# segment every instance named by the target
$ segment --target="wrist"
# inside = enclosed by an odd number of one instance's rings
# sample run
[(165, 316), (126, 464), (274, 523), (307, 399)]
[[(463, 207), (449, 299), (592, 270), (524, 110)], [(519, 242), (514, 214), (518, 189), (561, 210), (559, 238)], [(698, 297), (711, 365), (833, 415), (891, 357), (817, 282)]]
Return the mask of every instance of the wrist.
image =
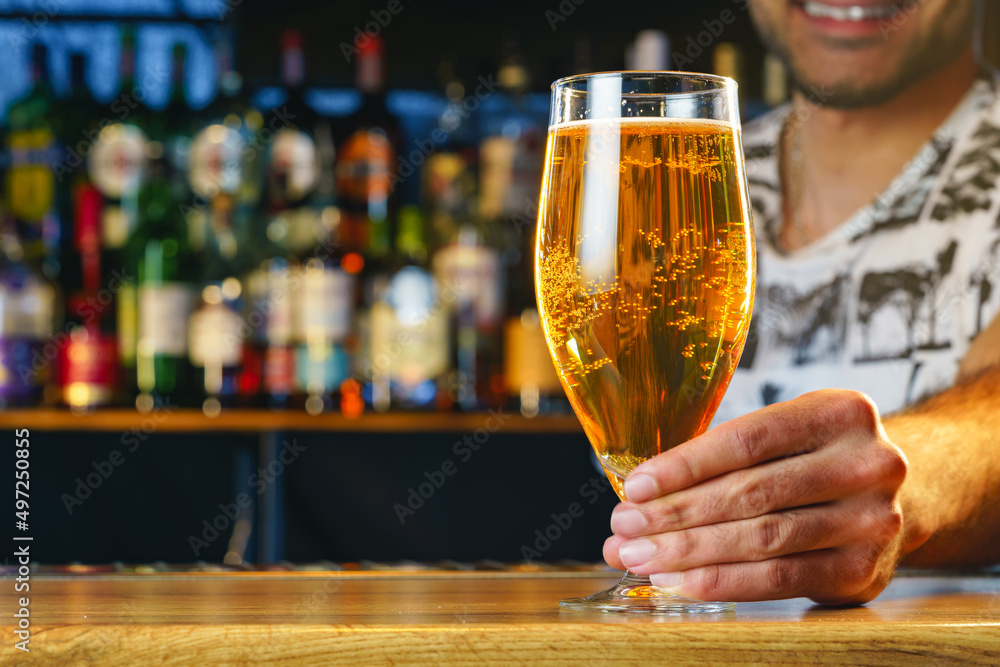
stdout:
[[(942, 523), (940, 503), (934, 502), (935, 495), (927, 483), (920, 461), (907, 455), (907, 474), (899, 489), (897, 497), (903, 521), (899, 542), (901, 558), (907, 559), (929, 541), (937, 533)], [(910, 423), (900, 423), (907, 420), (895, 419), (883, 424), (892, 443), (906, 442), (905, 433), (917, 425)]]

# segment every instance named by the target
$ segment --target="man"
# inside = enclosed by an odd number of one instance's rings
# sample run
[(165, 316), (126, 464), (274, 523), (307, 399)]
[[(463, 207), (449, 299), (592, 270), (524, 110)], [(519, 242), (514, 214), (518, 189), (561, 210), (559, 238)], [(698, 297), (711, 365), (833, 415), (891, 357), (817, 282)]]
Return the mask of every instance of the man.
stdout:
[(641, 465), (624, 481), (627, 498), (614, 511), (604, 557), (614, 566), (649, 575), (656, 585), (696, 599), (742, 601), (806, 596), (825, 604), (862, 603), (880, 594), (899, 563), (928, 568), (1000, 562), (1000, 133), (1000, 95), (973, 57), (974, 0), (921, 0), (902, 9), (886, 0), (751, 0), (750, 14), (769, 48), (785, 61), (797, 86), (793, 103), (747, 128), (744, 134), (759, 259), (755, 325), (719, 418), (743, 414)]

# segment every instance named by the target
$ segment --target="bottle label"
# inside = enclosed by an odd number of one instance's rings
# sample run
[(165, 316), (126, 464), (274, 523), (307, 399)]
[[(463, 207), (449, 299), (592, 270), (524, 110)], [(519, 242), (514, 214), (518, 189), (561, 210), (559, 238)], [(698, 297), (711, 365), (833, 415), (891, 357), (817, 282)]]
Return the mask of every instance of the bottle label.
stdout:
[(48, 129), (19, 131), (12, 133), (8, 139), (10, 150), (11, 165), (6, 177), (6, 196), (9, 212), (15, 217), (26, 222), (40, 222), (53, 207), (55, 190), (55, 176), (52, 168), (54, 143), (54, 136)]
[(342, 382), (348, 378), (350, 359), (344, 348), (339, 345), (327, 343), (298, 345), (296, 352), (297, 378), (297, 386), (305, 392), (311, 395), (316, 395), (329, 393), (339, 387)]
[(502, 308), (501, 260), (498, 251), (487, 246), (477, 245), (450, 244), (438, 252), (434, 260), (434, 270), (446, 302), (453, 302), (461, 306), (472, 308), (477, 326), (488, 327), (497, 325), (500, 321)]
[(438, 376), (448, 369), (449, 348), (448, 317), (443, 307), (435, 307), (435, 292), (433, 278), (421, 269), (411, 266), (397, 273), (393, 279), (388, 302), (376, 303), (371, 312), (371, 362), (373, 374), (389, 375), (396, 382), (411, 387)]
[(61, 389), (63, 403), (73, 407), (89, 407), (107, 403), (112, 399), (116, 380), (116, 342), (114, 337), (102, 334), (99, 330), (82, 326), (78, 326), (69, 333), (69, 341), (61, 351), (58, 367), (58, 384)]
[(119, 355), (123, 367), (134, 368), (136, 363), (136, 349), (138, 337), (137, 330), (138, 315), (137, 310), (137, 291), (135, 285), (130, 282), (122, 285), (117, 302), (117, 327)]
[(42, 340), (5, 336), (0, 339), (0, 400), (8, 403), (25, 405), (37, 401), (42, 387), (46, 384), (49, 375), (51, 363), (42, 364), (40, 368), (33, 364), (41, 354), (44, 344)]
[(187, 322), (192, 302), (191, 293), (187, 286), (175, 283), (165, 283), (160, 285), (140, 287), (138, 291), (138, 311), (139, 319), (137, 349), (142, 356), (162, 355), (179, 357), (185, 355), (187, 350)]
[(388, 198), (392, 186), (394, 167), (394, 161), (392, 145), (382, 130), (359, 130), (351, 135), (342, 145), (335, 171), (338, 191), (346, 200), (361, 204), (372, 210)]
[(284, 346), (292, 340), (293, 326), (293, 313), (292, 302), (294, 294), (293, 285), (301, 282), (296, 269), (295, 275), (284, 265), (277, 267), (272, 267), (266, 272), (267, 280), (267, 298), (261, 305), (266, 308), (266, 339), (270, 345)]
[(147, 138), (143, 131), (131, 124), (116, 123), (102, 129), (89, 157), (88, 167), (91, 180), (101, 193), (110, 198), (117, 199), (136, 191), (142, 179), (146, 164), (146, 156)]
[(209, 198), (214, 197), (221, 193), (231, 194), (236, 192), (241, 184), (243, 172), (243, 154), (245, 143), (241, 135), (235, 130), (225, 125), (218, 124), (205, 127), (195, 138), (190, 148), (188, 176), (192, 190), (198, 195)]
[(488, 219), (523, 213), (527, 205), (537, 200), (540, 176), (539, 167), (543, 164), (545, 137), (538, 127), (522, 127), (517, 137), (492, 136), (483, 140), (480, 147), (481, 160), (480, 179), (482, 198), (480, 213)]
[(547, 348), (537, 311), (528, 309), (520, 316), (509, 319), (505, 325), (504, 350), (504, 374), (509, 395), (518, 395), (523, 387), (533, 387), (543, 394), (560, 392), (560, 384)]
[(302, 274), (301, 288), (296, 292), (298, 302), (295, 309), (297, 316), (297, 339), (308, 343), (327, 342), (342, 342), (351, 332), (353, 318), (354, 296), (355, 289), (354, 276), (338, 268), (323, 266), (319, 267), (306, 267)]
[(53, 333), (55, 290), (51, 285), (32, 274), (27, 274), (18, 287), (12, 289), (0, 287), (0, 338), (17, 337), (40, 339), (48, 338)]
[(114, 204), (109, 204), (104, 207), (101, 217), (101, 237), (103, 246), (114, 249), (123, 247), (129, 237), (132, 227), (130, 218), (122, 207)]
[(272, 180), (282, 182), (282, 194), (287, 201), (298, 201), (307, 196), (316, 187), (319, 171), (319, 158), (315, 143), (311, 137), (296, 128), (284, 128), (277, 133), (272, 142), (269, 164)]
[(264, 367), (264, 383), (267, 393), (277, 396), (286, 396), (291, 394), (295, 375), (295, 361), (292, 348), (284, 346), (269, 346), (265, 352)]
[(241, 320), (240, 315), (225, 304), (205, 305), (190, 317), (189, 332), (189, 356), (193, 366), (202, 367), (210, 365), (226, 367), (234, 367), (239, 365), (242, 357), (243, 342), (240, 336)]

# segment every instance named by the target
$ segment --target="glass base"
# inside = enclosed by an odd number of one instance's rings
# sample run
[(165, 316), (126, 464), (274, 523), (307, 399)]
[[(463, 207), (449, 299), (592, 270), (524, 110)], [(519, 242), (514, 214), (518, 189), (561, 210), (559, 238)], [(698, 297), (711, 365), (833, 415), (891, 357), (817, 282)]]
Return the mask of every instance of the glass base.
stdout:
[(735, 604), (730, 602), (705, 602), (693, 600), (665, 592), (651, 585), (648, 577), (636, 575), (626, 572), (621, 581), (610, 589), (581, 598), (568, 598), (559, 602), (564, 609), (579, 611), (673, 614), (706, 613), (728, 612), (735, 609)]

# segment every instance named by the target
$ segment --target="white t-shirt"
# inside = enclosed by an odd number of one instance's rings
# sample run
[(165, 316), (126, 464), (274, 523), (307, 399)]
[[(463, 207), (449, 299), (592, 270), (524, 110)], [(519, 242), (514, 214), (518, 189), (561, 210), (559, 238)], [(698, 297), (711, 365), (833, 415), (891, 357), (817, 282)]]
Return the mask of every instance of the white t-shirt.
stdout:
[(952, 114), (882, 194), (827, 235), (792, 253), (780, 251), (776, 238), (781, 226), (782, 197), (778, 163), (779, 137), (790, 106), (780, 108), (746, 127), (743, 136), (757, 245), (758, 267), (755, 308), (750, 334), (741, 362), (716, 418), (715, 423), (821, 388), (845, 388), (867, 392), (886, 415), (950, 387), (973, 338), (1000, 313), (1000, 100), (996, 82), (977, 81)]

